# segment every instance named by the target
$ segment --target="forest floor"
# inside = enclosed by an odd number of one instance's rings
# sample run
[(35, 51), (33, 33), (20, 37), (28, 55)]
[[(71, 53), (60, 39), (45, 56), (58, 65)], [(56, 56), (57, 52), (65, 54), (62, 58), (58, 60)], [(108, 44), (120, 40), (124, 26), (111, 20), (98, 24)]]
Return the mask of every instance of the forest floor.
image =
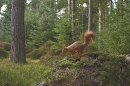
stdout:
[(39, 59), (34, 60), (29, 58), (27, 58), (27, 64), (20, 64), (8, 63), (7, 60), (9, 58), (4, 59), (0, 59), (0, 86), (129, 86), (130, 84), (130, 63), (127, 62), (125, 56), (109, 54), (105, 53), (97, 52), (93, 52), (95, 53), (87, 54), (81, 57), (80, 61), (79, 61), (74, 58), (70, 56), (65, 56), (64, 58), (55, 60), (54, 59), (44, 58), (44, 62), (47, 62), (51, 65), (49, 65), (45, 63), (41, 63)]

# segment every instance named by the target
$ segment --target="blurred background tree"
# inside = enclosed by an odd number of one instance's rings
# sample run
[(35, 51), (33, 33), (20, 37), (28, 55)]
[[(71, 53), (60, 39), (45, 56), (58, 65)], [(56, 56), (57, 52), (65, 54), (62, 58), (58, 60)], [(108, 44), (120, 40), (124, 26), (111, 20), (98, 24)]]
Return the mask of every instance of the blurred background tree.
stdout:
[[(60, 50), (61, 50), (61, 46), (66, 45), (66, 46), (77, 40), (83, 40), (83, 34), (88, 28), (88, 10), (89, 0), (75, 0), (75, 2), (72, 0), (30, 0), (30, 3), (26, 3), (25, 19), (26, 37), (26, 43), (30, 45), (35, 47), (39, 47), (45, 43), (47, 41), (49, 41), (53, 47), (54, 48)], [(104, 52), (119, 53), (130, 53), (129, 36), (129, 19), (130, 13), (129, 15), (130, 9), (129, 10), (130, 1), (128, 0), (93, 0), (92, 3), (92, 27), (96, 34), (96, 40), (95, 44), (98, 49)], [(3, 16), (0, 20), (0, 41), (5, 41), (10, 42), (10, 0), (1, 0), (0, 2), (1, 2), (0, 6), (6, 5), (7, 6), (6, 11), (0, 14)], [(71, 1), (71, 10), (69, 7), (68, 1)]]
[(11, 1), (9, 0), (2, 0), (0, 1), (0, 5), (1, 9), (2, 7), (6, 7), (4, 9), (6, 10), (1, 10), (0, 15), (1, 15), (0, 22), (0, 41), (5, 41), (10, 42), (10, 21), (11, 17), (10, 19), (11, 13), (10, 15), (11, 11)]

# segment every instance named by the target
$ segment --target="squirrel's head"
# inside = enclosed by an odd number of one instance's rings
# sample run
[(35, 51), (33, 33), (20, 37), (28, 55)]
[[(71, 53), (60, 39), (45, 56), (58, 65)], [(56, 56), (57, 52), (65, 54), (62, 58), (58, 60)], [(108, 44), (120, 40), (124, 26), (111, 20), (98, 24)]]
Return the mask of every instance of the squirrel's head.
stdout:
[(68, 49), (64, 46), (62, 49), (62, 54), (66, 54), (68, 51)]

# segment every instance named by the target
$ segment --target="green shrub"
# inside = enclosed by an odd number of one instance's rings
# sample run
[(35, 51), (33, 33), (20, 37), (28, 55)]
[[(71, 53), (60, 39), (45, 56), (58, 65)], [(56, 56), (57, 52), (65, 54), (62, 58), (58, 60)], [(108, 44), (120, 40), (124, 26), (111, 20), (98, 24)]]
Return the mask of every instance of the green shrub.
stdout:
[(63, 45), (68, 45), (72, 43), (72, 36), (71, 25), (68, 21), (68, 15), (64, 14), (63, 15), (60, 19), (61, 20), (56, 21), (55, 24), (55, 29), (54, 27), (53, 31), (55, 34), (54, 38), (57, 39), (55, 41), (51, 41), (52, 46), (51, 47), (52, 49), (56, 51), (60, 51), (61, 50)]
[[(38, 59), (42, 57), (46, 57), (48, 59), (47, 57), (50, 57), (48, 58), (53, 57), (55, 55), (59, 55), (59, 52), (57, 52), (54, 50), (50, 49), (50, 44), (51, 43), (47, 42), (45, 44), (37, 49), (32, 50), (29, 54), (28, 52), (26, 56), (33, 59)], [(52, 59), (53, 58), (51, 58), (51, 59)]]
[(0, 47), (6, 50), (6, 51), (10, 51), (11, 46), (10, 43), (4, 42), (0, 42)]
[(26, 55), (28, 57), (26, 58), (38, 59), (42, 56), (42, 51), (38, 49), (34, 49), (34, 50)]
[[(130, 77), (128, 79), (128, 76), (130, 76), (129, 71), (130, 71), (130, 70), (127, 66), (126, 62), (125, 57), (121, 56), (112, 56), (112, 59), (104, 60), (106, 61), (102, 62), (101, 72), (102, 71), (104, 71), (102, 78), (103, 86), (108, 85), (109, 86), (113, 86), (111, 85), (116, 86), (118, 85), (123, 86), (128, 86), (130, 84), (129, 79), (130, 81)], [(103, 57), (106, 58), (111, 58), (109, 57)], [(101, 61), (101, 58), (100, 59)]]
[(28, 53), (32, 51), (33, 49), (33, 47), (29, 45), (26, 45), (26, 53)]
[(41, 55), (40, 62), (43, 63), (45, 65), (52, 66), (56, 63), (54, 62), (58, 62), (56, 61), (59, 60), (63, 58), (64, 57), (62, 57), (59, 55), (50, 55), (52, 54), (48, 55), (49, 54), (42, 56)]
[(9, 55), (7, 51), (5, 49), (1, 48), (0, 49), (0, 57), (5, 58), (7, 58)]
[[(102, 30), (98, 33), (100, 34), (96, 34), (97, 40), (96, 38), (97, 42), (97, 45), (100, 51), (109, 52), (107, 53), (122, 54), (126, 54), (130, 53), (130, 28), (129, 30), (130, 25), (129, 23), (130, 21), (128, 17), (130, 16), (130, 15), (126, 13), (125, 12), (123, 16), (118, 16), (118, 14), (114, 15), (116, 14), (110, 14), (112, 15), (108, 16), (105, 18), (107, 22), (105, 22), (103, 28), (102, 26)], [(118, 22), (115, 22), (116, 21)]]
[(42, 51), (42, 56), (46, 55), (50, 50), (50, 43), (48, 41), (45, 43), (40, 47), (39, 48), (40, 51)]
[(0, 70), (0, 86), (36, 86), (40, 83), (44, 81), (42, 80), (47, 81), (48, 78), (52, 69), (42, 64), (25, 64), (27, 65), (18, 64), (6, 63), (8, 64), (1, 63)]
[(90, 44), (84, 49), (84, 53), (90, 53), (98, 51), (98, 49), (96, 45), (94, 44), (96, 43), (92, 43)]
[(24, 85), (29, 84), (27, 81), (26, 82), (24, 77), (21, 77), (21, 76), (17, 71), (13, 70), (11, 70), (7, 68), (8, 69), (0, 69), (0, 80), (1, 86), (26, 86)]

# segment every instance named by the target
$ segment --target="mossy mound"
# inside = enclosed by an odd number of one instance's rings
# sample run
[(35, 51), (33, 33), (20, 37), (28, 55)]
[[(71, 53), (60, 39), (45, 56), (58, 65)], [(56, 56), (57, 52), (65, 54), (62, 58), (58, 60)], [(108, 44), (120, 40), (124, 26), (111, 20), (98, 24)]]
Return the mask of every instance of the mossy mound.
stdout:
[(71, 67), (69, 68), (73, 67), (71, 68), (78, 67), (83, 64), (81, 63), (83, 62), (77, 61), (77, 59), (69, 57), (69, 55), (67, 58), (67, 56), (61, 60), (57, 61), (56, 64), (60, 67), (62, 68)]
[[(51, 59), (55, 59), (55, 56), (57, 58), (57, 56), (60, 57), (59, 52), (56, 52), (55, 51), (50, 49), (50, 43), (49, 42), (46, 42), (45, 44), (43, 44), (44, 45), (38, 48), (38, 49), (34, 49), (32, 50), (32, 48), (30, 48), (30, 46), (27, 46), (27, 52), (29, 52), (29, 53), (26, 54), (27, 57), (29, 58), (32, 58), (32, 59), (40, 59), (41, 60), (41, 62), (44, 62), (48, 60), (51, 61)], [(29, 50), (28, 47), (29, 47)], [(31, 52), (30, 52), (31, 51)]]
[(48, 41), (45, 43), (40, 47), (38, 48), (43, 51), (43, 55), (42, 56), (48, 55), (52, 55), (55, 56), (53, 55), (58, 55), (62, 52), (61, 51), (57, 51), (51, 48), (51, 45), (49, 41)]
[[(54, 86), (58, 84), (58, 85), (67, 86), (65, 85), (74, 86), (129, 86), (130, 82), (130, 70), (126, 61), (126, 60), (125, 56), (115, 55), (107, 53), (98, 52), (94, 52), (92, 53), (86, 54), (81, 57), (82, 60), (78, 61), (70, 56), (68, 56), (62, 59), (63, 60), (56, 61), (56, 64), (57, 66), (53, 74), (55, 74), (49, 83), (49, 84)], [(71, 71), (71, 70), (75, 70), (71, 75), (70, 71), (69, 73), (68, 70)], [(63, 71), (62, 74), (57, 71)], [(73, 74), (74, 74), (74, 77), (70, 76)], [(61, 82), (59, 84), (59, 81), (63, 81)], [(62, 76), (65, 75), (64, 77)]]
[(42, 51), (38, 49), (34, 49), (33, 51), (27, 54), (26, 55), (27, 58), (35, 59), (39, 59), (42, 55)]

